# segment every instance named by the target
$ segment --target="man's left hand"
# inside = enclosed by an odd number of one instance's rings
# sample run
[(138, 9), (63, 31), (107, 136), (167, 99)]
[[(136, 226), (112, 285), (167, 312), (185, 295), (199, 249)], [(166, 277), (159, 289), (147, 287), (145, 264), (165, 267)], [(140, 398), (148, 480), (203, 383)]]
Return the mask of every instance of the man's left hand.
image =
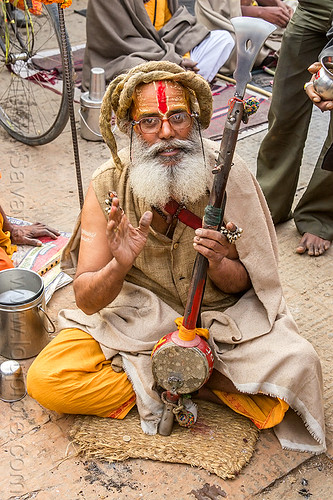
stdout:
[[(194, 249), (207, 258), (209, 263), (208, 270), (209, 277), (220, 290), (226, 293), (238, 293), (246, 290), (250, 288), (251, 282), (248, 274), (245, 268), (239, 259), (236, 245), (229, 243), (227, 237), (218, 231), (203, 228), (195, 230)], [(237, 227), (234, 223), (230, 222), (224, 227), (231, 232), (235, 232)]]
[(11, 231), (11, 241), (15, 244), (37, 246), (41, 246), (42, 242), (37, 238), (42, 237), (47, 237), (55, 239), (61, 234), (58, 231), (45, 225), (41, 223), (34, 223), (34, 224), (22, 226), (12, 224)]
[[(215, 266), (220, 264), (222, 260), (226, 257), (233, 259), (238, 257), (235, 246), (228, 242), (227, 238), (218, 231), (209, 229), (200, 228), (195, 231), (196, 236), (194, 238), (194, 248), (200, 253), (207, 258), (211, 266)], [(230, 222), (225, 227), (230, 231), (234, 231), (237, 227), (234, 223)]]

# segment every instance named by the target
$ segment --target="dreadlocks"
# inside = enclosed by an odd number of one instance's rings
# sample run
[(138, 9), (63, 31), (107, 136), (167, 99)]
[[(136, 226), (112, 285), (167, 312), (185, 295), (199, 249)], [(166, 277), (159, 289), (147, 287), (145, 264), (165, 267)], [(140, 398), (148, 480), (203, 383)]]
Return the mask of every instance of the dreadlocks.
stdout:
[(131, 119), (129, 114), (133, 100), (133, 95), (136, 88), (139, 84), (148, 83), (155, 81), (167, 80), (176, 82), (183, 86), (188, 92), (192, 112), (198, 112), (200, 125), (204, 129), (209, 126), (212, 113), (212, 95), (209, 85), (204, 78), (191, 71), (186, 71), (176, 64), (165, 61), (155, 61), (142, 64), (135, 67), (126, 73), (118, 76), (109, 84), (102, 103), (100, 118), (100, 129), (104, 139), (110, 150), (115, 163), (118, 168), (122, 169), (121, 161), (117, 153), (117, 147), (115, 139), (111, 129), (111, 120), (112, 110), (115, 114), (118, 127), (122, 132), (129, 133)]

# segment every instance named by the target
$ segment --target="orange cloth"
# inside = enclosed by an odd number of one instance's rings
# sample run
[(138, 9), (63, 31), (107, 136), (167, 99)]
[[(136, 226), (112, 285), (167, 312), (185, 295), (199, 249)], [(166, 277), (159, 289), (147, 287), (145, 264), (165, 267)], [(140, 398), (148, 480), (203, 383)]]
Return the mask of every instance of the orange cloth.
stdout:
[[(27, 386), (28, 394), (48, 409), (61, 413), (82, 414), (88, 414), (123, 419), (135, 404), (135, 394), (125, 372), (118, 373), (113, 371), (110, 360), (106, 360), (97, 342), (88, 334), (78, 329), (63, 329), (41, 352), (32, 364), (27, 375)], [(251, 419), (259, 429), (269, 428), (281, 422), (289, 406), (284, 401), (264, 395), (229, 394), (218, 390), (212, 391), (228, 406), (235, 411)]]
[(0, 212), (0, 270), (2, 270), (14, 267), (13, 262), (11, 260), (12, 255), (17, 249), (16, 245), (11, 245), (10, 235), (9, 231), (3, 232), (3, 222), (4, 222), (2, 214)]
[(278, 424), (283, 420), (286, 411), (288, 410), (289, 406), (286, 402), (278, 398), (271, 397), (263, 394), (250, 395), (248, 394), (232, 394), (217, 390), (213, 390), (214, 394), (220, 398), (223, 403), (230, 407), (234, 411), (247, 417), (260, 429), (265, 429), (273, 427)]
[(6, 253), (1, 247), (0, 250), (0, 271), (14, 267), (13, 263), (9, 257)]
[(186, 341), (190, 341), (194, 339), (196, 335), (198, 335), (206, 339), (207, 341), (209, 338), (209, 330), (206, 328), (196, 328), (193, 330), (189, 330), (187, 329), (182, 325), (184, 317), (180, 317), (176, 318), (175, 322), (179, 331), (179, 338), (182, 340)]
[(27, 390), (30, 395), (48, 409), (61, 413), (86, 414), (123, 419), (135, 404), (135, 394), (125, 372), (116, 373), (111, 367), (111, 360), (106, 360), (97, 342), (88, 334), (78, 329), (65, 329), (60, 332), (41, 352), (33, 362), (27, 374)]

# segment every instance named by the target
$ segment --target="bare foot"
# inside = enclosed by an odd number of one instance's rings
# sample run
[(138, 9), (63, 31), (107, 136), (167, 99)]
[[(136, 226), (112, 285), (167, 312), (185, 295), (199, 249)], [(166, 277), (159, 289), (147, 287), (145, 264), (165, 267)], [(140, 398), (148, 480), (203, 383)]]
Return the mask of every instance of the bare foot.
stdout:
[(330, 248), (331, 242), (328, 240), (323, 239), (317, 236), (310, 233), (305, 233), (302, 237), (298, 247), (297, 246), (296, 252), (300, 254), (307, 252), (309, 256), (317, 256), (321, 255)]

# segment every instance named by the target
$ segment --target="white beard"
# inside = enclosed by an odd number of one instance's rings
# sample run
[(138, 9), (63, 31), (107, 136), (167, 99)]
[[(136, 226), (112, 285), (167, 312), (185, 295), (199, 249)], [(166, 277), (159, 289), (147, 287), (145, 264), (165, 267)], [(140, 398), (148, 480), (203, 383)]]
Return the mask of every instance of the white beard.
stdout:
[[(198, 131), (193, 129), (188, 139), (184, 140), (173, 139), (160, 141), (150, 146), (139, 136), (133, 133), (132, 152), (133, 159), (129, 174), (129, 181), (135, 196), (146, 201), (151, 206), (162, 207), (172, 198), (179, 202), (188, 203), (193, 203), (205, 195), (212, 182), (211, 170), (205, 166), (200, 137)], [(169, 148), (177, 148), (182, 149), (176, 159), (176, 165), (169, 165), (157, 154)]]

